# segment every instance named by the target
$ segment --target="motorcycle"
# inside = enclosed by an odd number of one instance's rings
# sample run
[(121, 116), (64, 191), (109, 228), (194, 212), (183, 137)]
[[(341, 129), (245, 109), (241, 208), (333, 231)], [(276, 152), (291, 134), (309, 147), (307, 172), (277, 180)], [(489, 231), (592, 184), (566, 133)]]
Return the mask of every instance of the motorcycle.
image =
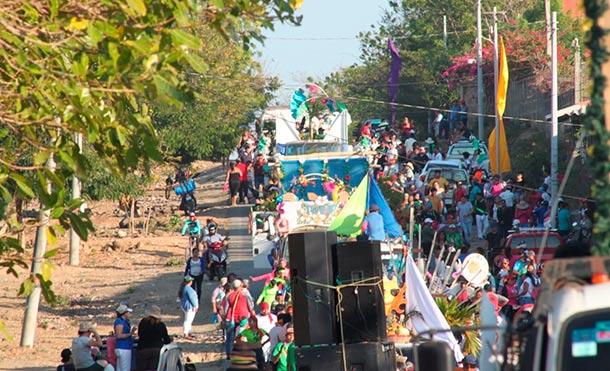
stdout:
[(226, 276), (228, 255), (227, 252), (228, 246), (226, 240), (216, 242), (209, 244), (208, 249), (208, 277), (211, 282), (216, 276), (220, 280), (221, 278)]

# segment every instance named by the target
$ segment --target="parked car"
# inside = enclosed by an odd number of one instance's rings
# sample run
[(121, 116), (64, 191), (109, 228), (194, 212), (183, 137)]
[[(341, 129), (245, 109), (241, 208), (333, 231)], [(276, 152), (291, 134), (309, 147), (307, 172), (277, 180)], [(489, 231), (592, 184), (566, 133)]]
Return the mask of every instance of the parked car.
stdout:
[(450, 169), (463, 169), (463, 163), (459, 160), (430, 160), (424, 166), (421, 173), (423, 174), (427, 173), (431, 169), (441, 169), (445, 168)]
[[(463, 160), (463, 153), (466, 152), (470, 153), (471, 157), (474, 154), (475, 150), (471, 141), (466, 140), (462, 140), (450, 146), (447, 152), (446, 159), (449, 160)], [(481, 149), (481, 154), (486, 156), (488, 159), (488, 150), (485, 144), (481, 143), (480, 142), (479, 147), (480, 151)]]
[(510, 247), (513, 260), (521, 255), (523, 249), (534, 250), (538, 256), (539, 249), (543, 248), (541, 263), (552, 259), (555, 254), (556, 249), (563, 245), (566, 242), (556, 230), (550, 230), (545, 246), (541, 246), (544, 233), (545, 233), (543, 229), (520, 229), (519, 231), (509, 232), (504, 245), (506, 247)]

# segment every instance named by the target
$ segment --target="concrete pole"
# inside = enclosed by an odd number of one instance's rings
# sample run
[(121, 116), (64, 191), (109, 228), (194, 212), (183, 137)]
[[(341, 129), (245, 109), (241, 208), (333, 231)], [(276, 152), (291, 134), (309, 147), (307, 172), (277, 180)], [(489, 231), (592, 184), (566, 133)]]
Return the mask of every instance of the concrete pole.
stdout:
[(480, 141), (484, 141), (484, 118), (482, 115), (484, 112), (483, 82), (482, 61), (482, 32), (481, 9), (481, 0), (477, 0), (477, 43), (476, 41), (477, 49), (477, 55), (476, 59), (477, 67), (477, 98), (478, 128), (478, 137)]
[[(553, 200), (558, 196), (557, 192), (558, 188), (557, 180), (558, 166), (558, 118), (557, 114), (558, 108), (558, 83), (557, 60), (557, 29), (556, 12), (552, 13), (551, 29), (552, 37), (551, 70), (552, 74), (551, 101), (551, 124), (552, 129), (551, 142), (551, 193)], [(551, 219), (552, 226), (555, 227), (555, 221)]]
[(447, 49), (447, 42), (448, 38), (447, 31), (447, 17), (445, 14), (443, 17), (443, 27), (444, 45), (445, 49)]
[[(21, 337), (20, 346), (25, 347), (32, 347), (34, 343), (35, 333), (37, 325), (37, 316), (40, 302), (41, 290), (40, 284), (36, 283), (33, 290), (27, 298)], [(47, 245), (47, 233), (50, 215), (50, 209), (44, 209), (42, 205), (39, 214), (39, 225), (37, 228), (31, 270), (31, 274), (34, 276), (41, 274), (43, 261)], [(55, 172), (56, 165), (52, 153), (46, 164), (47, 168), (52, 172)], [(47, 180), (47, 192), (51, 194), (51, 182)]]
[(494, 22), (493, 27), (494, 49), (494, 91), (495, 133), (496, 142), (495, 149), (495, 160), (496, 170), (499, 175), (501, 173), (500, 168), (500, 145), (499, 120), (497, 106), (498, 77), (499, 73), (499, 61), (497, 20), (497, 10), (495, 6), (493, 9), (493, 20)]
[[(70, 234), (69, 265), (74, 266), (79, 266), (79, 261), (80, 238), (73, 228), (70, 228)], [(72, 180), (72, 199), (77, 199), (81, 197), (81, 184), (79, 180), (76, 175), (73, 175)], [(79, 152), (82, 152), (82, 142), (83, 138), (81, 133), (77, 133), (74, 138), (79, 148)]]
[(548, 56), (551, 56), (551, 0), (544, 0), (545, 14), (545, 22), (546, 36), (547, 42), (546, 51)]
[(572, 45), (574, 48), (574, 104), (580, 104), (582, 99), (581, 96), (581, 54), (579, 42), (579, 38), (574, 38)]

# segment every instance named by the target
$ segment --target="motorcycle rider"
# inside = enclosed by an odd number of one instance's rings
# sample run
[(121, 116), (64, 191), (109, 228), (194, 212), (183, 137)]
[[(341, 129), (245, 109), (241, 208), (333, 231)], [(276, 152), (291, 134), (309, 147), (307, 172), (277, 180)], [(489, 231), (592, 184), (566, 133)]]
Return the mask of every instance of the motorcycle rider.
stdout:
[(197, 247), (201, 241), (201, 235), (202, 231), (200, 223), (196, 216), (195, 212), (191, 212), (188, 219), (186, 219), (183, 226), (181, 231), (181, 235), (184, 236), (188, 230), (189, 236), (194, 236), (196, 239), (195, 247)]
[[(210, 270), (212, 264), (212, 260), (210, 256), (212, 250), (219, 249), (219, 247), (226, 247), (226, 238), (219, 233), (217, 233), (217, 229), (216, 224), (210, 223), (207, 228), (208, 232), (207, 236), (204, 237), (203, 242), (205, 250), (205, 260), (207, 263), (208, 270)], [(209, 273), (212, 275), (212, 272)]]

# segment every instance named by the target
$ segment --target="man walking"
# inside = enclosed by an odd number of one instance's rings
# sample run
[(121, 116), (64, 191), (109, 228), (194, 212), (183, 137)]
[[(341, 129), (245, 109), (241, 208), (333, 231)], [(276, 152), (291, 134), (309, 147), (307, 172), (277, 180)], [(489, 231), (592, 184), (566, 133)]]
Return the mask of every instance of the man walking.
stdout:
[(470, 243), (471, 236), (472, 232), (472, 221), (473, 205), (468, 200), (464, 194), (460, 200), (456, 207), (458, 215), (458, 219), (462, 228), (464, 236), (464, 243)]

